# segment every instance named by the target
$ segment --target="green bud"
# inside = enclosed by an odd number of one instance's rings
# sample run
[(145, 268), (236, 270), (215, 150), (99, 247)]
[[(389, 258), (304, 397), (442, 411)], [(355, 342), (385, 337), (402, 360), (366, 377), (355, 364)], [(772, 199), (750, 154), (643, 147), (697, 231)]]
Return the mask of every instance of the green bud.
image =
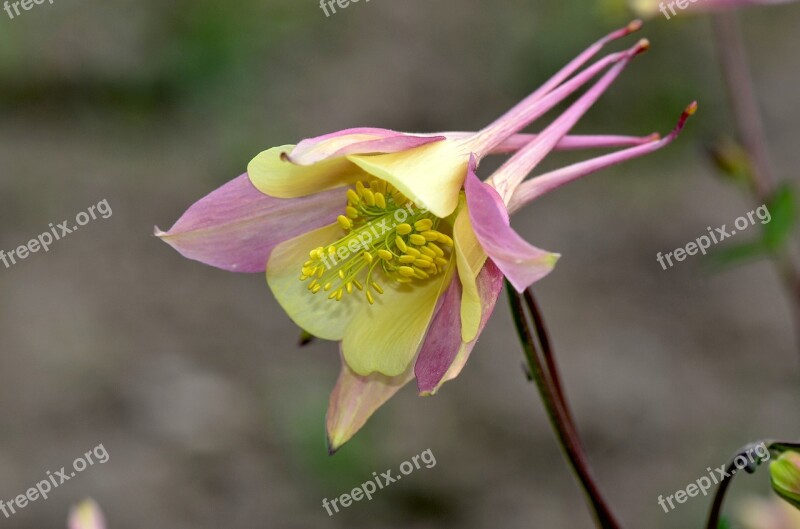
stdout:
[(800, 510), (800, 453), (791, 451), (786, 451), (776, 460), (771, 463), (770, 470), (772, 485), (775, 491), (785, 500)]
[(753, 181), (751, 164), (746, 150), (739, 144), (729, 139), (726, 139), (719, 142), (708, 150), (713, 161), (719, 170), (722, 176), (737, 184), (744, 184), (752, 187)]

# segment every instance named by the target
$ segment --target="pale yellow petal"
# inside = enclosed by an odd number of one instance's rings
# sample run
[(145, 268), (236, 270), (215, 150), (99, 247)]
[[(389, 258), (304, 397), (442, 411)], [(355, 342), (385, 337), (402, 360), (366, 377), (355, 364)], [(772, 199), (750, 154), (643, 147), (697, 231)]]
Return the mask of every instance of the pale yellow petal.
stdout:
[(342, 235), (342, 230), (337, 223), (302, 235), (278, 245), (273, 251), (267, 265), (267, 281), (275, 297), (288, 315), (298, 326), (315, 336), (329, 340), (341, 340), (345, 333), (345, 328), (364, 302), (361, 297), (351, 296), (344, 296), (341, 301), (328, 300), (328, 292), (311, 293), (308, 289), (309, 282), (299, 280), (303, 263), (309, 259), (309, 252), (317, 247), (326, 246), (335, 241)]
[(418, 205), (426, 208), (438, 217), (444, 218), (452, 214), (458, 204), (459, 194), (466, 175), (469, 154), (459, 142), (448, 140), (429, 144), (402, 152), (379, 155), (352, 155), (347, 158), (367, 172), (389, 182)]
[(248, 176), (255, 187), (264, 193), (277, 198), (294, 198), (304, 196), (335, 187), (351, 184), (366, 175), (359, 168), (343, 157), (326, 160), (310, 165), (305, 166), (292, 163), (284, 159), (283, 155), (292, 151), (293, 144), (269, 149), (258, 154), (248, 165)]
[(348, 325), (342, 344), (344, 358), (350, 368), (359, 375), (366, 376), (376, 372), (391, 377), (397, 376), (405, 372), (417, 354), (433, 315), (439, 296), (443, 294), (453, 276), (451, 264), (445, 273), (432, 277), (428, 280), (407, 285), (388, 283), (384, 286), (385, 294), (375, 297), (375, 305), (365, 304)]
[(381, 134), (364, 132), (340, 133), (342, 132), (329, 135), (319, 138), (313, 138), (300, 142), (291, 152), (290, 156), (293, 161), (299, 164), (306, 165), (330, 158), (342, 149), (355, 145), (380, 139), (386, 136), (386, 134)]
[(482, 307), (477, 285), (477, 278), (486, 261), (487, 257), (473, 231), (467, 208), (465, 206), (459, 213), (454, 224), (453, 235), (459, 278), (462, 285), (461, 317), (462, 329), (462, 341), (471, 342), (477, 334), (481, 323)]

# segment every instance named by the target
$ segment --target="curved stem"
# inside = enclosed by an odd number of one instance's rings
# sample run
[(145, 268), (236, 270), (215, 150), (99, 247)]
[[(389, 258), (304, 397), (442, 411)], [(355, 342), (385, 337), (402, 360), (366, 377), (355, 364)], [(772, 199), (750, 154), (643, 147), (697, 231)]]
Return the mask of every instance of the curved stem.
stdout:
[(712, 20), (723, 77), (730, 101), (738, 135), (749, 155), (755, 194), (759, 200), (766, 200), (773, 194), (775, 186), (772, 168), (762, 120), (752, 83), (745, 48), (736, 13), (732, 11), (715, 14)]
[[(526, 305), (531, 314), (535, 328), (536, 334), (543, 358), (547, 367), (547, 372), (552, 383), (556, 399), (562, 404), (567, 421), (567, 425), (574, 428), (575, 422), (570, 408), (567, 402), (565, 393), (563, 389), (560, 375), (552, 348), (551, 343), (547, 329), (537, 303), (529, 288), (523, 294)], [(575, 429), (574, 434), (576, 442), (580, 443), (580, 439)]]
[[(752, 175), (752, 191), (757, 201), (762, 204), (769, 203), (774, 194), (776, 186), (763, 124), (749, 69), (744, 42), (735, 11), (718, 13), (712, 17), (715, 41), (724, 81), (730, 101), (732, 114), (739, 138), (748, 155), (750, 168)], [(793, 307), (796, 337), (800, 342), (800, 264), (796, 247), (790, 242), (785, 249), (776, 254), (774, 260), (778, 272), (784, 284)]]
[[(528, 291), (521, 297), (508, 282), (506, 284), (515, 325), (520, 338), (531, 375), (537, 385), (553, 428), (573, 470), (577, 476), (592, 507), (598, 526), (604, 529), (620, 529), (620, 526), (603, 497), (592, 475), (570, 411), (566, 401), (545, 324), (532, 293)], [(523, 299), (534, 322), (536, 339), (529, 323), (523, 304)], [(537, 347), (537, 341), (541, 348), (543, 353)]]
[[(720, 520), (722, 507), (725, 496), (732, 481), (734, 476), (730, 476), (730, 477), (722, 481), (716, 491), (712, 505), (706, 525), (706, 529), (718, 529)], [(737, 468), (731, 462), (725, 470), (729, 474)]]

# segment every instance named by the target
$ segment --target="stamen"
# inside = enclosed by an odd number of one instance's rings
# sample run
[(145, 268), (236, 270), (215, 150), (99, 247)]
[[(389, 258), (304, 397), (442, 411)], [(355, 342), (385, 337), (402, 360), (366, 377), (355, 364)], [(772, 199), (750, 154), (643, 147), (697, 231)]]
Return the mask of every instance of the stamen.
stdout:
[(337, 217), (337, 223), (344, 232), (344, 236), (331, 244), (313, 249), (309, 253), (309, 259), (302, 266), (301, 281), (311, 280), (307, 287), (310, 293), (328, 292), (328, 299), (339, 301), (356, 290), (363, 292), (369, 304), (375, 303), (375, 295), (384, 293), (384, 289), (379, 283), (380, 277), (398, 284), (412, 284), (444, 272), (450, 263), (453, 240), (436, 228), (449, 226), (426, 210), (418, 207), (393, 186), (382, 180), (373, 180), (367, 184), (361, 181), (355, 183), (355, 187), (347, 190), (344, 214)]

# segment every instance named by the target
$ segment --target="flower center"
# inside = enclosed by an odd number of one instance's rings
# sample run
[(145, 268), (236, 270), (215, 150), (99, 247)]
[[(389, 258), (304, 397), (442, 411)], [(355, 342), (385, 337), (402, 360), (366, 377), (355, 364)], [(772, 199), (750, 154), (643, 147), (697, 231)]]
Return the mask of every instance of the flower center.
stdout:
[(311, 293), (329, 292), (328, 298), (337, 301), (356, 290), (363, 291), (369, 303), (374, 303), (374, 293), (382, 295), (383, 289), (378, 282), (378, 270), (390, 281), (402, 284), (412, 284), (442, 273), (447, 269), (453, 241), (451, 237), (436, 230), (442, 220), (415, 204), (387, 182), (375, 179), (366, 185), (359, 181), (354, 188), (347, 191), (346, 214), (338, 216), (338, 223), (346, 234), (328, 247), (319, 247), (310, 251), (309, 258), (302, 267), (301, 281), (310, 280), (308, 288)]

